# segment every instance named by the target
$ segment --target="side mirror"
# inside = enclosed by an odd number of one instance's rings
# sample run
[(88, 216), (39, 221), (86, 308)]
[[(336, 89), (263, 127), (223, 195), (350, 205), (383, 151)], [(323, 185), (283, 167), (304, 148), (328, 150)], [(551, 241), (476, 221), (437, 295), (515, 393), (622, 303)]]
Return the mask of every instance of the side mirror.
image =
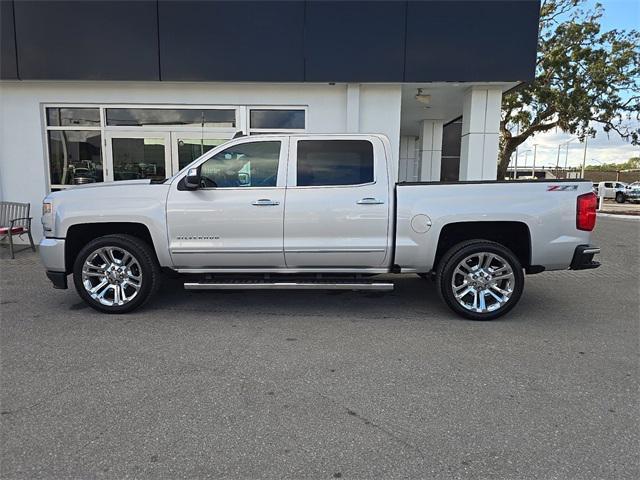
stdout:
[(200, 176), (198, 168), (190, 168), (184, 181), (185, 187), (189, 190), (197, 190), (200, 186)]

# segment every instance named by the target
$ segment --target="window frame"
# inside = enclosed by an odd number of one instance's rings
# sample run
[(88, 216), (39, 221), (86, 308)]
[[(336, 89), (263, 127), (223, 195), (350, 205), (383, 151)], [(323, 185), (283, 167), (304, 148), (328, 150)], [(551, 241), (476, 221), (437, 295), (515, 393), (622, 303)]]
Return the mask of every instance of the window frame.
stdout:
[[(84, 128), (72, 127), (74, 128), (57, 127), (53, 128), (45, 128), (43, 131), (43, 139), (45, 155), (45, 168), (46, 174), (45, 178), (49, 192), (53, 189), (60, 190), (75, 186), (72, 184), (51, 184), (51, 155), (49, 139), (49, 132), (54, 131), (100, 131), (100, 157), (103, 173), (103, 181), (95, 183), (105, 183), (105, 174), (104, 139), (104, 135), (99, 127), (89, 127)], [(46, 110), (44, 114), (46, 119)]]
[[(350, 136), (347, 134), (338, 137), (334, 135), (330, 135), (325, 138), (321, 136), (315, 136), (312, 138), (299, 137), (291, 139), (289, 159), (290, 165), (288, 168), (287, 188), (303, 189), (336, 188), (356, 188), (365, 187), (378, 184), (378, 171), (379, 167), (376, 161), (376, 144), (371, 137), (358, 135)], [(346, 141), (366, 141), (371, 144), (373, 157), (373, 180), (369, 182), (355, 184), (335, 185), (297, 185), (298, 149), (298, 142), (303, 141), (333, 141), (331, 140)]]
[[(274, 134), (274, 135), (286, 133), (287, 134), (298, 134), (307, 132), (308, 118), (308, 106), (286, 105), (287, 106), (281, 105), (277, 106), (273, 105), (248, 105), (246, 108), (246, 130), (249, 136), (253, 134), (261, 134), (265, 135)], [(253, 110), (300, 110), (304, 111), (304, 129), (285, 129), (263, 128), (251, 128), (250, 122), (251, 112)]]
[(288, 137), (278, 135), (257, 137), (245, 136), (231, 141), (212, 149), (201, 158), (184, 168), (179, 175), (175, 176), (172, 183), (179, 187), (180, 184), (191, 168), (197, 168), (199, 173), (203, 164), (219, 153), (236, 146), (247, 143), (269, 142), (280, 141), (280, 154), (278, 160), (278, 165), (276, 182), (276, 186), (257, 186), (235, 187), (206, 187), (198, 188), (198, 191), (233, 191), (264, 190), (281, 189), (286, 188), (286, 183), (289, 161), (288, 161), (290, 146)]
[[(113, 103), (83, 102), (40, 102), (42, 142), (44, 154), (45, 184), (46, 191), (65, 189), (74, 186), (67, 184), (51, 184), (51, 163), (48, 136), (50, 130), (83, 130), (99, 131), (101, 139), (101, 158), (103, 170), (107, 169), (106, 137), (108, 132), (128, 131), (155, 132), (198, 133), (204, 136), (211, 135), (228, 135), (230, 139), (239, 131), (251, 138), (251, 132), (275, 135), (288, 134), (307, 133), (308, 105), (288, 105), (208, 104)], [(106, 122), (106, 112), (107, 108), (134, 108), (216, 110), (235, 110), (236, 120), (236, 127), (198, 127), (178, 125), (154, 126), (108, 126)], [(305, 110), (305, 129), (249, 129), (249, 122), (250, 112), (252, 108), (266, 110)], [(100, 110), (100, 126), (49, 126), (47, 120), (47, 108), (95, 108)], [(176, 169), (173, 177), (180, 171)], [(172, 165), (175, 169), (174, 161), (172, 157)], [(246, 189), (255, 187), (241, 187)], [(103, 179), (103, 183), (109, 182)], [(280, 161), (282, 161), (282, 151)]]
[[(101, 125), (106, 129), (115, 131), (145, 129), (159, 131), (186, 131), (203, 130), (206, 132), (237, 132), (240, 128), (240, 123), (239, 106), (209, 105), (210, 106), (196, 105), (165, 105), (143, 104), (105, 104), (101, 106)], [(202, 127), (195, 125), (191, 126), (179, 125), (133, 125), (129, 126), (123, 125), (108, 125), (106, 115), (108, 109), (118, 109), (142, 109), (165, 110), (233, 110), (235, 113), (235, 127), (214, 127), (208, 126)]]

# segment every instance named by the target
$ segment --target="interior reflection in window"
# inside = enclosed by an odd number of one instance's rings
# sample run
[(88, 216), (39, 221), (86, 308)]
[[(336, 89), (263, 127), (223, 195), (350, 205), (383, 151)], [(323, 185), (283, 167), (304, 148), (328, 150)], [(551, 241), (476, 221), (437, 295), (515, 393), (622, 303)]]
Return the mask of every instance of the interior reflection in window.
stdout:
[(113, 138), (112, 143), (113, 169), (114, 180), (154, 179), (155, 180), (161, 180), (166, 178), (165, 161), (165, 147), (163, 138)]
[(218, 145), (220, 145), (226, 141), (225, 139), (200, 139), (178, 138), (178, 150), (179, 170), (181, 170), (191, 162)]
[(73, 185), (99, 182), (103, 182), (103, 166), (101, 152), (101, 136), (99, 131), (84, 131), (75, 130), (71, 131), (48, 131), (50, 166), (50, 177), (52, 185)]

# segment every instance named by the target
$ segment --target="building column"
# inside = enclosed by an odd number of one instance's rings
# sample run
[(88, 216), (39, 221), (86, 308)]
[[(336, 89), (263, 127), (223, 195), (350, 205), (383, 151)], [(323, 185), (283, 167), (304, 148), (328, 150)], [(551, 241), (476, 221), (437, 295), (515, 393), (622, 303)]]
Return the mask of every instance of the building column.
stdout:
[(420, 181), (440, 181), (441, 175), (442, 142), (443, 138), (443, 120), (423, 120), (420, 124), (420, 137), (418, 151), (419, 151), (420, 171)]
[(499, 145), (499, 127), (501, 111), (501, 102), (502, 92), (498, 87), (472, 87), (465, 94), (463, 105), (463, 115), (459, 180), (495, 180), (497, 176), (497, 164)]
[(358, 133), (360, 129), (360, 84), (347, 84), (347, 91), (346, 122), (346, 133)]

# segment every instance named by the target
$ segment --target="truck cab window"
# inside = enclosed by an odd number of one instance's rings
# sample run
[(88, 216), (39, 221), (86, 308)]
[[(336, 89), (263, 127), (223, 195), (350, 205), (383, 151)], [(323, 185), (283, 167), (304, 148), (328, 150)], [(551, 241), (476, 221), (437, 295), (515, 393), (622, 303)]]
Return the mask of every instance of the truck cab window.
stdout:
[(297, 143), (297, 186), (325, 186), (356, 185), (370, 183), (374, 181), (374, 156), (372, 143), (366, 140), (302, 140)]
[(200, 173), (202, 181), (204, 187), (228, 188), (247, 187), (276, 187), (281, 141), (266, 141), (264, 142), (254, 142), (235, 145), (215, 155), (202, 164)]

